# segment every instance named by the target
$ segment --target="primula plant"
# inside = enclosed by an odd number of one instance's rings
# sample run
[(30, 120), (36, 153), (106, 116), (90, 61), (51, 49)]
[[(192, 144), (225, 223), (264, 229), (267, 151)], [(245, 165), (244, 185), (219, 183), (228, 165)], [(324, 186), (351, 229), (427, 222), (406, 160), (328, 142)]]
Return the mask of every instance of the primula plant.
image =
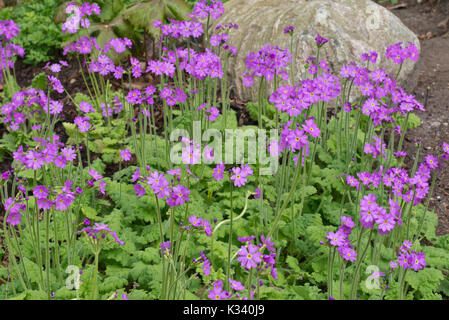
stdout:
[[(167, 1), (164, 16), (148, 10), (149, 19), (136, 20), (137, 8), (127, 11), (127, 17), (154, 34), (158, 55), (149, 59), (131, 55), (139, 40), (114, 34), (107, 39), (92, 30), (109, 13), (98, 3), (66, 3), (62, 33), (71, 35), (71, 42), (64, 46), (62, 59), (49, 61), (27, 89), (16, 86), (14, 59), (27, 53), (13, 41), (21, 29), (13, 20), (0, 21), (3, 90), (1, 112), (3, 135), (0, 146), (8, 170), (1, 173), (2, 228), (1, 237), (0, 297), (4, 299), (198, 299), (227, 300), (286, 299), (440, 299), (449, 294), (444, 274), (449, 266), (449, 238), (435, 235), (437, 217), (428, 207), (442, 162), (449, 158), (449, 144), (443, 143), (438, 154), (428, 156), (419, 163), (420, 143), (416, 142), (413, 166), (405, 165), (404, 138), (408, 130), (419, 125), (419, 118), (412, 113), (425, 107), (396, 82), (407, 59), (417, 61), (419, 52), (412, 43), (393, 44), (383, 52), (371, 52), (333, 72), (320, 52), (328, 41), (324, 35), (316, 34), (316, 54), (305, 61), (305, 72), (297, 83), (292, 59), (293, 26), (284, 26), (285, 47), (266, 44), (255, 52), (248, 52), (241, 77), (245, 86), (258, 88), (258, 100), (245, 105), (253, 124), (238, 127), (237, 113), (231, 106), (232, 83), (228, 77), (228, 67), (236, 62), (237, 49), (232, 44), (232, 34), (239, 32), (237, 24), (214, 24), (225, 10), (220, 0), (199, 0), (187, 14), (179, 1)], [(80, 68), (80, 91), (68, 90), (61, 76), (72, 63)], [(397, 67), (392, 75), (376, 66), (380, 54), (393, 61)], [(64, 106), (70, 106), (77, 114), (67, 117)], [(157, 0), (139, 4), (145, 7)]]

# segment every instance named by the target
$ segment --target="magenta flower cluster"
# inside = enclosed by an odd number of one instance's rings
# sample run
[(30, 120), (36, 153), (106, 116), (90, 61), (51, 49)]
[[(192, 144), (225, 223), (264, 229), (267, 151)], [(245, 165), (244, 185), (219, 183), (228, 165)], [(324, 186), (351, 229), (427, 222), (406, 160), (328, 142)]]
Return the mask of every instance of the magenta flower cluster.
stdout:
[[(2, 20), (0, 23), (0, 37), (1, 41), (0, 50), (0, 70), (2, 70), (14, 67), (14, 56), (18, 55), (23, 58), (25, 54), (24, 48), (17, 44), (11, 42), (13, 38), (19, 34), (19, 26), (12, 20)], [(0, 79), (4, 78), (3, 77), (3, 72), (0, 72)]]
[(405, 240), (400, 248), (397, 261), (390, 261), (390, 267), (394, 269), (398, 267), (398, 265), (404, 269), (412, 269), (416, 271), (423, 269), (426, 265), (426, 261), (425, 256), (423, 252), (417, 252), (413, 250), (409, 250), (412, 248), (412, 244), (409, 240)]
[(124, 242), (119, 239), (115, 231), (111, 231), (113, 230), (107, 225), (103, 223), (96, 223), (92, 226), (89, 226), (85, 227), (79, 231), (75, 232), (78, 233), (84, 233), (90, 237), (95, 240), (104, 239), (105, 239), (108, 234), (120, 245), (124, 245)]
[(80, 28), (90, 28), (90, 20), (86, 17), (93, 15), (93, 14), (100, 15), (100, 8), (98, 4), (85, 2), (80, 5), (72, 2), (67, 5), (65, 10), (66, 14), (71, 15), (67, 19), (62, 26), (62, 31), (63, 33), (67, 32), (73, 34), (78, 32)]
[(212, 300), (225, 300), (230, 299), (234, 297), (237, 299), (246, 300), (253, 300), (254, 296), (254, 288), (251, 288), (250, 297), (243, 296), (242, 293), (245, 289), (244, 285), (238, 281), (230, 279), (228, 279), (230, 286), (231, 290), (227, 292), (224, 288), (224, 284), (222, 280), (218, 280), (213, 283), (213, 288), (209, 292), (208, 298)]
[(413, 201), (413, 205), (416, 205), (422, 202), (428, 194), (430, 187), (430, 181), (432, 170), (437, 170), (439, 163), (438, 159), (432, 155), (427, 155), (425, 160), (426, 161), (420, 164), (413, 177), (410, 177), (405, 169), (394, 167), (384, 171), (383, 165), (379, 169), (379, 170), (372, 173), (366, 172), (361, 172), (357, 173), (357, 178), (350, 176), (347, 177), (347, 182), (351, 187), (359, 188), (360, 183), (369, 190), (377, 189), (381, 184), (386, 188), (388, 192), (392, 194), (397, 198), (409, 203)]
[[(15, 131), (19, 130), (21, 124), (26, 122), (27, 120), (31, 121), (38, 115), (47, 113), (47, 111), (51, 114), (57, 114), (62, 111), (62, 104), (47, 97), (47, 96), (43, 90), (31, 88), (26, 90), (16, 92), (13, 96), (10, 102), (5, 104), (0, 107), (0, 114), (2, 118), (2, 122), (7, 125), (8, 125), (11, 130)], [(39, 129), (41, 127), (36, 127), (32, 130)]]
[(243, 84), (249, 88), (253, 85), (255, 77), (262, 77), (271, 82), (276, 74), (282, 77), (286, 82), (288, 79), (288, 75), (286, 69), (291, 60), (292, 56), (288, 49), (282, 49), (277, 46), (265, 45), (256, 53), (252, 52), (248, 54), (245, 60), (245, 64), (248, 70), (243, 73)]
[(106, 194), (106, 183), (102, 175), (92, 168), (88, 170), (88, 174), (93, 178), (85, 182), (91, 187), (95, 187), (95, 182), (98, 182), (98, 187), (100, 192), (104, 195)]
[(4, 208), (7, 216), (6, 220), (9, 225), (13, 226), (17, 225), (21, 222), (22, 212), (26, 211), (26, 206), (25, 204), (18, 201), (17, 200), (10, 197), (5, 200), (4, 204)]
[[(255, 236), (247, 237), (242, 237), (238, 240), (246, 244), (241, 246), (240, 250), (238, 252), (238, 256), (237, 260), (240, 262), (242, 267), (246, 270), (255, 269), (258, 271), (262, 271), (270, 269), (271, 276), (275, 279), (277, 279), (277, 269), (275, 266), (276, 250), (273, 243), (270, 238), (265, 238), (265, 236), (261, 235), (259, 244), (255, 245), (251, 242), (256, 238)], [(265, 254), (263, 253), (266, 248), (269, 253)]]
[(404, 46), (402, 42), (400, 42), (396, 44), (388, 47), (386, 53), (386, 57), (392, 60), (395, 64), (400, 64), (404, 63), (407, 59), (409, 59), (413, 61), (417, 61), (419, 57), (419, 51), (418, 49), (413, 43), (409, 42), (405, 45)]
[(39, 185), (33, 188), (33, 194), (37, 201), (38, 208), (44, 210), (50, 210), (53, 206), (58, 211), (64, 211), (68, 209), (72, 205), (76, 195), (76, 193), (80, 193), (83, 191), (78, 187), (75, 193), (72, 190), (73, 181), (67, 180), (59, 192), (55, 190), (52, 193), (51, 190), (45, 186)]
[(19, 166), (15, 169), (23, 168), (37, 170), (47, 164), (54, 163), (55, 167), (64, 168), (67, 164), (67, 162), (73, 162), (76, 158), (76, 150), (72, 147), (64, 147), (63, 143), (59, 142), (59, 137), (54, 134), (53, 139), (54, 142), (50, 142), (50, 139), (46, 140), (42, 138), (33, 138), (37, 145), (35, 148), (28, 148), (25, 152), (21, 145), (13, 154), (13, 158)]
[(275, 91), (268, 101), (272, 102), (279, 111), (287, 113), (290, 117), (297, 117), (301, 112), (310, 108), (312, 104), (322, 101), (328, 102), (338, 96), (341, 90), (341, 86), (337, 77), (327, 72), (325, 72), (313, 79), (307, 79), (292, 87), (288, 86), (282, 86)]
[[(241, 166), (239, 167), (234, 167), (230, 170), (232, 173), (230, 180), (233, 181), (235, 187), (240, 187), (244, 186), (247, 182), (247, 178), (248, 176), (252, 176), (254, 173), (250, 165), (248, 164), (241, 164)], [(216, 166), (220, 166), (220, 164)]]
[(357, 260), (357, 253), (354, 249), (354, 246), (350, 244), (349, 236), (350, 236), (355, 225), (351, 217), (342, 216), (341, 219), (342, 223), (339, 228), (337, 232), (327, 232), (326, 240), (327, 238), (330, 245), (337, 248), (337, 250), (342, 258), (344, 260), (353, 262)]
[(207, 18), (209, 16), (213, 19), (215, 20), (219, 18), (223, 15), (224, 11), (224, 9), (222, 1), (216, 0), (201, 0), (195, 3), (195, 5), (190, 16), (193, 17), (201, 19)]
[(370, 193), (362, 198), (360, 201), (360, 212), (361, 216), (360, 221), (362, 226), (366, 228), (372, 229), (377, 224), (379, 234), (386, 235), (391, 231), (398, 225), (402, 225), (401, 215), (402, 211), (400, 206), (398, 202), (390, 198), (389, 201), (389, 212), (383, 207), (377, 204), (377, 199), (374, 194)]
[[(189, 217), (189, 221), (193, 229), (196, 229), (204, 231), (207, 237), (211, 237), (212, 235), (212, 226), (209, 221), (205, 219), (199, 218), (196, 216), (194, 215)], [(186, 227), (189, 228), (191, 230), (192, 228)]]
[[(164, 173), (160, 173), (157, 171), (150, 171), (148, 167), (149, 175), (147, 176), (142, 175), (139, 168), (137, 168), (132, 177), (132, 182), (137, 182), (134, 186), (135, 193), (140, 197), (146, 194), (144, 186), (140, 183), (145, 182), (149, 185), (155, 196), (159, 199), (163, 199), (171, 207), (175, 207), (180, 206), (189, 201), (190, 190), (182, 184), (176, 184), (175, 180), (180, 181), (174, 178), (168, 181)], [(181, 173), (176, 170), (171, 170), (166, 173), (169, 175), (177, 176)]]

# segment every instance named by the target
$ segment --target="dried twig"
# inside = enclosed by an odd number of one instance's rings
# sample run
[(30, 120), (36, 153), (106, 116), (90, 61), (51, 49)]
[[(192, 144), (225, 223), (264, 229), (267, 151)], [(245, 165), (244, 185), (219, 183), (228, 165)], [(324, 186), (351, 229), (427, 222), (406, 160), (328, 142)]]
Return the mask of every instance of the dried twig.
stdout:
[(407, 8), (407, 3), (399, 3), (399, 4), (392, 6), (387, 7), (388, 10), (392, 10), (401, 9)]

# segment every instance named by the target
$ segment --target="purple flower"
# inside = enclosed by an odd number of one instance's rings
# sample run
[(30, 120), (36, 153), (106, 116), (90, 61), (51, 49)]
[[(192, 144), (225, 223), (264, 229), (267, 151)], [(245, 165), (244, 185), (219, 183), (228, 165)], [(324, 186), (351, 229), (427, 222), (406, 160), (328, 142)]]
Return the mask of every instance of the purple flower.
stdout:
[(245, 171), (244, 171), (239, 167), (235, 167), (231, 169), (234, 174), (229, 178), (233, 181), (234, 181), (234, 186), (240, 187), (245, 185), (247, 181), (246, 176), (247, 176)]
[(132, 65), (131, 71), (132, 75), (134, 78), (138, 78), (141, 76), (142, 72), (141, 66), (139, 61), (136, 59), (132, 57), (130, 59), (131, 67)]
[(77, 156), (76, 155), (75, 151), (73, 147), (68, 147), (61, 149), (61, 152), (63, 156), (64, 156), (67, 161), (71, 161), (75, 160)]
[(249, 242), (256, 238), (254, 235), (249, 236), (251, 237), (238, 237), (238, 241), (243, 242)]
[(259, 199), (261, 195), (261, 190), (258, 188), (256, 188), (255, 191), (254, 199)]
[(212, 106), (211, 108), (205, 110), (206, 114), (206, 119), (207, 119), (212, 122), (214, 122), (217, 118), (219, 115), (219, 110), (215, 107)]
[(189, 221), (193, 226), (198, 227), (202, 226), (203, 222), (204, 221), (200, 218), (195, 217), (197, 216), (191, 216), (190, 218), (189, 216)]
[(170, 169), (172, 170), (168, 170), (167, 173), (168, 175), (177, 176), (181, 176), (181, 169)]
[(40, 186), (36, 186), (33, 190), (33, 194), (36, 198), (37, 199), (46, 199), (48, 195), (48, 191), (47, 187), (39, 185)]
[(102, 179), (102, 175), (101, 175), (96, 171), (93, 169), (89, 169), (88, 172), (91, 177), (95, 180), (97, 181), (101, 179)]
[(315, 40), (319, 48), (320, 47), (324, 45), (324, 44), (328, 42), (328, 39), (327, 39), (323, 37), (319, 34), (317, 32), (317, 37), (316, 35)]
[(122, 160), (126, 161), (130, 161), (132, 157), (131, 152), (127, 149), (123, 149), (125, 150), (121, 150), (121, 156)]
[(203, 260), (203, 264), (202, 266), (203, 272), (205, 276), (209, 276), (211, 272), (212, 267), (209, 260), (207, 258), (203, 252), (202, 250), (201, 252), (201, 259)]
[(245, 64), (248, 70), (243, 74), (245, 86), (251, 86), (255, 77), (263, 77), (269, 81), (273, 80), (275, 73), (281, 76), (284, 80), (288, 80), (288, 75), (285, 69), (291, 61), (292, 54), (286, 49), (282, 49), (277, 46), (272, 47), (271, 45), (267, 44), (260, 49), (257, 53), (252, 52), (248, 54), (245, 60)]
[(409, 44), (403, 47), (402, 44), (404, 43), (400, 42), (388, 47), (386, 51), (385, 56), (390, 59), (394, 62), (398, 64), (402, 64), (408, 58), (416, 62), (419, 56), (419, 50), (413, 43), (409, 42), (407, 43)]
[(168, 251), (168, 254), (171, 254), (171, 250), (170, 249), (171, 245), (170, 241), (165, 241), (167, 242), (160, 243), (160, 250), (162, 255), (165, 255)]
[(332, 232), (327, 232), (327, 234), (326, 238), (329, 240), (331, 245), (334, 246), (338, 246), (338, 247), (344, 244), (345, 236), (344, 232), (338, 231), (336, 233)]
[(4, 207), (8, 215), (6, 221), (12, 226), (18, 225), (21, 221), (22, 214), (20, 212), (25, 210), (26, 208), (25, 204), (17, 203), (15, 202), (13, 198), (8, 198), (5, 202)]
[(167, 200), (167, 204), (171, 206), (179, 206), (189, 201), (190, 190), (186, 187), (182, 185), (178, 185), (178, 186), (173, 187), (170, 200), (171, 201)]
[(316, 138), (319, 137), (320, 133), (321, 133), (320, 129), (316, 126), (315, 122), (311, 119), (307, 120), (306, 120), (304, 125), (303, 126), (304, 131), (305, 131), (311, 135), (311, 136)]
[(342, 248), (339, 253), (344, 260), (353, 262), (357, 260), (356, 255), (357, 257), (357, 255), (356, 251), (349, 247), (342, 247)]
[(341, 219), (341, 220), (343, 224), (343, 226), (348, 227), (346, 228), (352, 229), (355, 225), (355, 224), (352, 219), (351, 217), (342, 216)]
[(441, 144), (444, 153), (448, 154), (449, 156), (449, 144), (445, 142), (442, 142), (442, 146)]
[(141, 92), (137, 89), (136, 89), (129, 92), (126, 98), (126, 101), (131, 104), (141, 104), (142, 102)]
[(295, 28), (294, 26), (288, 26), (284, 28), (283, 32), (286, 34), (290, 34), (290, 35), (294, 32)]
[(430, 169), (435, 169), (437, 168), (439, 163), (436, 157), (435, 157), (431, 155), (427, 155), (425, 159), (426, 159), (426, 162)]
[(57, 63), (53, 63), (55, 64), (51, 64), (49, 68), (52, 72), (57, 73), (59, 73), (61, 70), (61, 65)]
[(222, 286), (213, 286), (215, 287), (211, 290), (209, 292), (208, 298), (212, 300), (220, 300), (227, 299), (230, 295), (227, 291), (223, 290)]
[(79, 103), (79, 107), (82, 112), (87, 113), (95, 112), (95, 110), (90, 103), (83, 101)]
[(426, 266), (426, 262), (425, 257), (423, 252), (420, 252), (418, 253), (414, 251), (412, 251), (412, 253), (407, 257), (408, 265), (415, 271), (421, 270), (422, 269)]
[(146, 194), (146, 192), (143, 186), (139, 184), (135, 184), (134, 187), (135, 192), (138, 197), (141, 197)]
[(223, 162), (219, 164), (213, 169), (213, 171), (212, 175), (215, 180), (218, 181), (222, 180), (224, 178), (223, 174), (225, 169), (225, 166)]
[(238, 291), (243, 291), (245, 288), (241, 283), (235, 280), (232, 280), (230, 277), (229, 279), (230, 287), (235, 290)]
[(262, 261), (261, 259), (262, 253), (258, 251), (258, 247), (250, 243), (249, 242), (247, 246), (242, 246), (238, 253), (239, 255), (240, 256), (236, 259), (241, 262), (241, 266), (248, 270), (251, 268), (257, 268), (257, 265)]
[(59, 93), (63, 93), (64, 91), (64, 89), (61, 83), (56, 77), (50, 75), (48, 76), (47, 76), (54, 90), (58, 92)]
[(378, 223), (379, 231), (380, 234), (382, 231), (382, 234), (387, 233), (395, 228), (395, 220), (393, 216), (387, 215), (382, 215), (380, 219), (375, 221)]
[(359, 181), (354, 177), (350, 175), (348, 175), (346, 179), (347, 184), (348, 184), (352, 187), (358, 188), (359, 186)]
[(274, 242), (271, 241), (271, 238), (265, 238), (265, 236), (263, 235), (261, 235), (261, 243), (264, 244), (268, 251), (269, 250), (271, 252), (275, 252), (276, 250), (274, 246)]

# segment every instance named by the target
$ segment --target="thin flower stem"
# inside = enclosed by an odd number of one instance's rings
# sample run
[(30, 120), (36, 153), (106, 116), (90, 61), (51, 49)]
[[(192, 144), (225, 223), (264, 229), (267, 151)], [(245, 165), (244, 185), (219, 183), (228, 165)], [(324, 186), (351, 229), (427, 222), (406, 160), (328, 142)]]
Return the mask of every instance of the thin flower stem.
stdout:
[(405, 294), (406, 293), (404, 289), (405, 279), (406, 274), (408, 269), (401, 269), (400, 275), (399, 288), (399, 300), (404, 300)]
[(259, 89), (258, 94), (258, 125), (259, 129), (262, 129), (263, 127), (262, 115), (263, 105), (263, 99), (262, 95), (263, 91), (263, 86), (264, 78), (263, 75), (260, 79)]
[(344, 300), (344, 274), (346, 266), (347, 261), (343, 261), (342, 264), (340, 274), (340, 283), (339, 287), (340, 291), (340, 300)]
[(99, 260), (98, 262), (99, 251), (95, 251), (94, 253), (95, 257), (95, 262), (94, 276), (93, 281), (91, 298), (92, 300), (96, 300), (97, 292), (97, 284), (98, 268)]
[(328, 298), (331, 299), (329, 298), (333, 297), (333, 263), (335, 256), (335, 247), (329, 247), (328, 264)]
[(283, 213), (287, 206), (296, 188), (296, 186), (299, 180), (301, 169), (301, 164), (299, 158), (298, 161), (296, 173), (292, 187), (286, 199), (283, 204), (282, 208), (279, 210), (277, 214), (270, 230), (268, 234), (267, 238), (270, 238), (275, 230), (281, 218)]
[(367, 243), (364, 250), (362, 254), (362, 256), (358, 256), (358, 259), (355, 272), (354, 273), (354, 277), (351, 290), (351, 295), (352, 299), (355, 299), (355, 294), (356, 296), (357, 289), (359, 282), (359, 275), (361, 264), (365, 257), (368, 249), (369, 248), (373, 233), (373, 229), (371, 229), (369, 235)]
[(437, 174), (437, 169), (434, 169), (432, 180), (429, 192), (427, 196), (425, 208), (424, 208), (422, 216), (418, 226), (418, 230), (414, 237), (414, 241), (415, 240), (420, 236), (424, 223), (426, 215), (427, 212), (429, 207), (431, 196), (432, 196), (435, 185)]
[[(232, 240), (232, 236), (233, 216), (233, 206), (232, 185), (232, 181), (230, 181), (230, 220), (229, 231), (228, 250), (228, 255), (226, 271), (226, 279), (229, 279), (230, 275), (231, 256)], [(228, 291), (229, 289), (230, 284), (227, 282)]]

